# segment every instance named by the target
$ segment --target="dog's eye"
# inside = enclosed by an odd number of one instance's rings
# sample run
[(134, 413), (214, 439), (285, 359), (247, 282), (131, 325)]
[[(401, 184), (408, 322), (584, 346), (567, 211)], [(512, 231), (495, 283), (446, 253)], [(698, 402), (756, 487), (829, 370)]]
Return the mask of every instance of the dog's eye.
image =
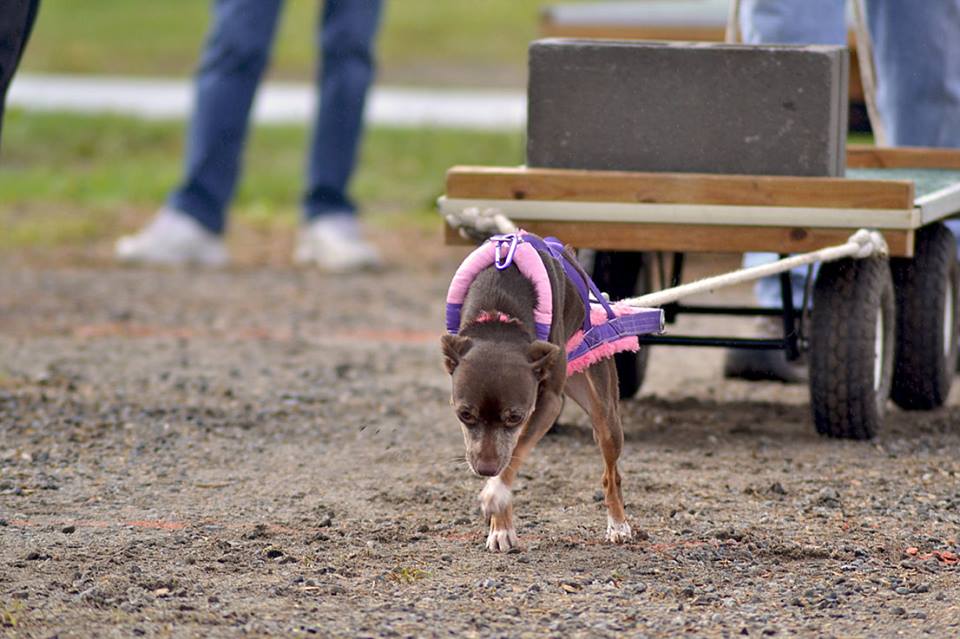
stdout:
[(463, 423), (467, 425), (472, 425), (476, 423), (476, 417), (469, 409), (463, 408), (458, 410), (457, 415), (458, 419)]
[(509, 427), (513, 428), (519, 426), (523, 421), (523, 414), (516, 411), (512, 411), (508, 413), (504, 419), (504, 424)]

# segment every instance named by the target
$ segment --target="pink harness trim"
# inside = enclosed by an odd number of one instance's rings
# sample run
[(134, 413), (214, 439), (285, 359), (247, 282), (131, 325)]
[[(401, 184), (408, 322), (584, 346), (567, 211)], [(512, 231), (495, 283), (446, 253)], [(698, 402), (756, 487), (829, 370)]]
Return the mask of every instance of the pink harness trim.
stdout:
[[(593, 347), (585, 353), (567, 361), (567, 378), (584, 370), (596, 363), (621, 352), (636, 352), (640, 350), (639, 338), (635, 335), (629, 335)], [(608, 320), (605, 309), (599, 304), (591, 303), (591, 322), (596, 326)], [(572, 335), (566, 344), (565, 350), (568, 355), (577, 349), (584, 339), (584, 331), (580, 329)], [(610, 305), (614, 312), (618, 317), (635, 313), (641, 310), (618, 302)]]
[[(513, 260), (523, 275), (533, 284), (537, 299), (537, 303), (534, 309), (534, 319), (537, 324), (550, 326), (552, 321), (552, 311), (553, 307), (552, 290), (546, 269), (540, 256), (531, 244), (521, 243), (517, 245)], [(470, 285), (480, 272), (494, 263), (495, 257), (496, 245), (488, 242), (475, 249), (464, 261), (457, 270), (449, 287), (446, 300), (448, 305), (460, 305), (464, 302)]]

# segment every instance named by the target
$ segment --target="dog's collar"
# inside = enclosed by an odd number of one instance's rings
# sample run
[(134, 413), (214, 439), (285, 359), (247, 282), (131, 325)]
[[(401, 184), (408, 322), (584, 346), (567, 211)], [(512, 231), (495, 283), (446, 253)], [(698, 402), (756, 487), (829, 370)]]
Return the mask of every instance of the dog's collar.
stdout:
[(499, 311), (483, 311), (462, 326), (461, 333), (472, 327), (495, 324), (508, 325), (519, 328), (523, 328), (523, 323), (520, 319)]

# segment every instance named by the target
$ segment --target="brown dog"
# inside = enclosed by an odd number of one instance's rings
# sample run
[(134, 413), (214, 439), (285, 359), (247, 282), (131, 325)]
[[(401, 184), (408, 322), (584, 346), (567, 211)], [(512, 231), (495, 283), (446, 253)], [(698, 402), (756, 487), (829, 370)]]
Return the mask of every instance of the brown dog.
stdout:
[[(602, 481), (608, 513), (607, 539), (618, 544), (631, 539), (631, 529), (626, 521), (617, 462), (624, 444), (619, 411), (617, 374), (613, 359), (609, 357), (568, 378), (565, 344), (583, 323), (585, 308), (577, 290), (559, 263), (544, 254), (543, 261), (548, 273), (553, 296), (553, 314), (548, 341), (536, 339), (534, 309), (538, 299), (533, 284), (515, 266), (501, 271), (491, 266), (480, 272), (473, 281), (463, 302), (459, 333), (441, 338), (446, 369), (452, 376), (452, 404), (460, 422), (470, 468), (477, 474), (489, 478), (480, 494), (481, 509), (491, 525), (486, 545), (490, 551), (508, 551), (519, 545), (513, 520), (511, 488), (523, 461), (556, 420), (562, 408), (564, 392), (589, 414), (605, 466)], [(564, 250), (575, 263), (569, 247)]]

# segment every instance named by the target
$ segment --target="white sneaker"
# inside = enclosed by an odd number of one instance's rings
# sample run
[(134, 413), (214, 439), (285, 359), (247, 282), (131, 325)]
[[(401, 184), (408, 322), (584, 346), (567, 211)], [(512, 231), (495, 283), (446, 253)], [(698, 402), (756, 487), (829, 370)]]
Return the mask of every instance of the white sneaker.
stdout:
[(326, 271), (333, 272), (344, 272), (378, 268), (381, 264), (381, 258), (376, 248), (363, 239), (356, 217), (351, 214), (333, 214), (319, 217), (309, 222), (301, 228), (293, 260), (300, 265), (315, 265)]
[(229, 259), (222, 239), (206, 229), (192, 217), (175, 209), (163, 208), (149, 225), (136, 234), (122, 237), (115, 244), (115, 258), (121, 262), (130, 263), (174, 265), (199, 265), (215, 267), (225, 265)]

